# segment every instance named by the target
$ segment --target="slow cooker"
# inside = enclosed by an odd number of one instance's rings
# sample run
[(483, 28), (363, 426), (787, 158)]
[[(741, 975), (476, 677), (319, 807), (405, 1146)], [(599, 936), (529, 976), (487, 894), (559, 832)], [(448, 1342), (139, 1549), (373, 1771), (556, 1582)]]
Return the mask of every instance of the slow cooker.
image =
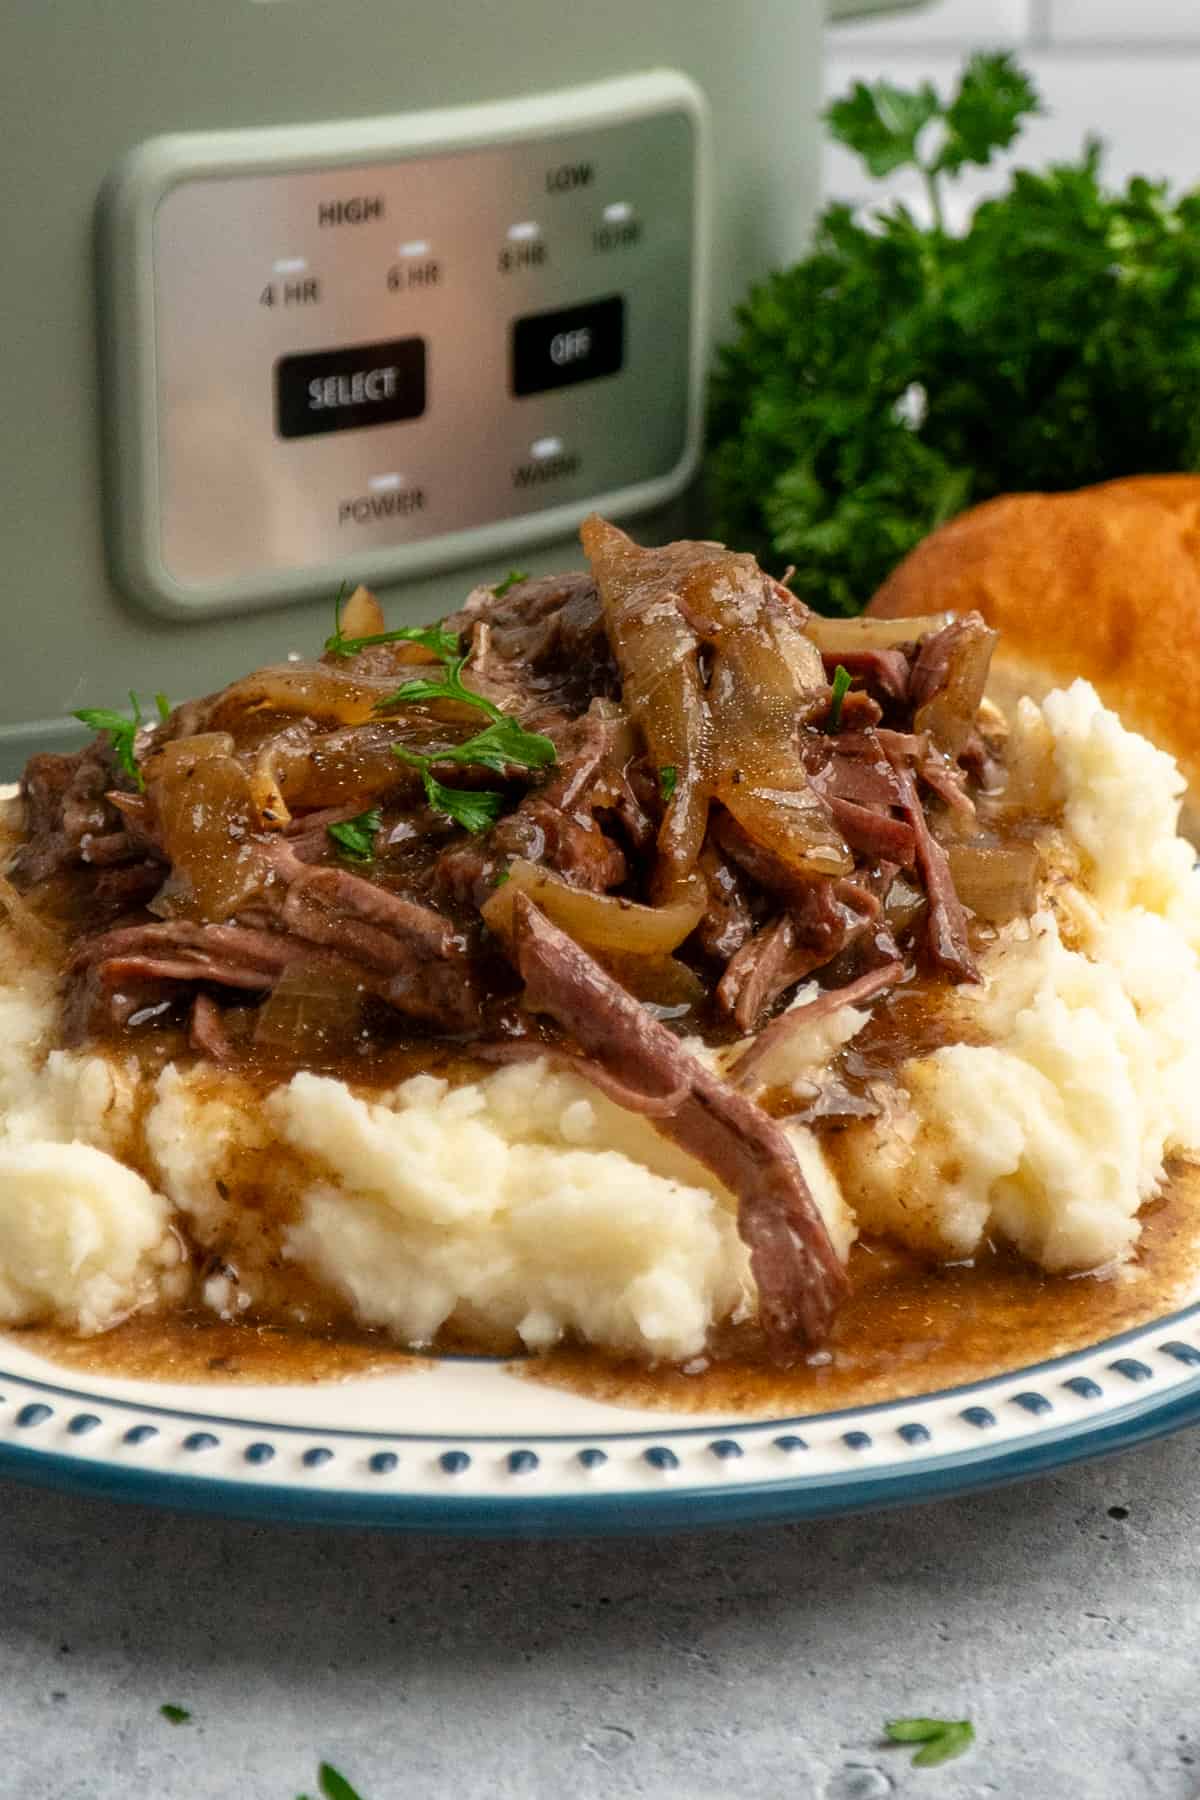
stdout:
[(823, 7), (817, 0), (610, 0), (601, 8), (567, 8), (547, 0), (427, 7), (363, 0), (141, 0), (71, 9), (18, 0), (7, 9), (0, 93), (6, 175), (1, 202), (8, 276), (5, 320), (2, 559), (8, 601), (0, 618), (0, 775), (12, 776), (31, 751), (81, 741), (73, 710), (160, 692), (174, 699), (213, 687), (254, 663), (320, 647), (342, 584), (370, 583), (396, 622), (434, 617), (513, 565), (537, 571), (577, 561), (574, 528), (594, 506), (654, 537), (680, 525), (701, 450), (704, 370), (737, 298), (759, 274), (800, 250), (817, 201)]

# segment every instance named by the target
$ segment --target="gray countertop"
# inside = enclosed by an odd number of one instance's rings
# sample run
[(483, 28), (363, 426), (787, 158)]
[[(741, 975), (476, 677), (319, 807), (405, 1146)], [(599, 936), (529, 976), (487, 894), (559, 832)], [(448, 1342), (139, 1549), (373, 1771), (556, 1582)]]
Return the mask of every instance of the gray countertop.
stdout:
[[(613, 1541), (475, 1543), (218, 1523), (0, 1485), (0, 1794), (9, 1800), (315, 1800), (317, 1760), (333, 1762), (368, 1800), (738, 1796), (742, 1800), (872, 1800), (891, 1794), (947, 1800), (998, 1794), (1008, 1800), (1191, 1800), (1199, 1794), (1200, 1438), (1192, 1432), (1034, 1484), (904, 1512), (795, 1526)], [(908, 1751), (880, 1746), (883, 1719), (916, 1712), (973, 1718), (979, 1742), (970, 1756), (934, 1771), (911, 1770)], [(163, 1701), (188, 1706), (192, 1722), (172, 1727), (157, 1711)]]

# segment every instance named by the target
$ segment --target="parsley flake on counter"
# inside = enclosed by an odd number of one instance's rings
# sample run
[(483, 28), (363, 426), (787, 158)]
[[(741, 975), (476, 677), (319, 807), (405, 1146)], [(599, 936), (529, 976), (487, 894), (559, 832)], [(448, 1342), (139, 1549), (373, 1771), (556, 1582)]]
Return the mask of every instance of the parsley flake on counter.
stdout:
[(673, 765), (666, 765), (660, 769), (659, 774), (660, 793), (664, 803), (669, 805), (676, 791), (678, 779), (677, 768)]
[(351, 819), (326, 826), (327, 835), (337, 847), (340, 855), (346, 860), (354, 863), (365, 864), (373, 862), (375, 853), (374, 840), (381, 827), (381, 811), (376, 807), (367, 810)]
[[(325, 1800), (362, 1800), (357, 1792), (340, 1772), (327, 1763), (322, 1762), (319, 1766), (318, 1774), (321, 1794)], [(310, 1800), (307, 1795), (299, 1795), (296, 1800)]]
[(975, 1734), (973, 1726), (968, 1720), (951, 1721), (922, 1717), (886, 1721), (885, 1734), (891, 1742), (899, 1744), (916, 1744), (922, 1746), (912, 1758), (913, 1767), (933, 1767), (962, 1755), (974, 1742)]
[(831, 734), (837, 733), (840, 728), (842, 710), (845, 697), (851, 686), (852, 678), (846, 668), (839, 663), (835, 668), (832, 686), (832, 694), (826, 729)]
[(164, 1703), (159, 1709), (161, 1716), (173, 1725), (179, 1725), (190, 1721), (192, 1717), (191, 1712), (187, 1709), (174, 1703)]
[(140, 705), (136, 694), (131, 689), (129, 695), (133, 715), (131, 719), (113, 710), (104, 708), (86, 708), (75, 711), (73, 716), (90, 729), (108, 735), (115, 760), (135, 784), (139, 792), (144, 791), (145, 783), (135, 755), (136, 736), (143, 723)]
[(511, 569), (503, 580), (494, 586), (491, 590), (495, 598), (502, 598), (515, 586), (529, 579), (528, 572), (521, 570)]

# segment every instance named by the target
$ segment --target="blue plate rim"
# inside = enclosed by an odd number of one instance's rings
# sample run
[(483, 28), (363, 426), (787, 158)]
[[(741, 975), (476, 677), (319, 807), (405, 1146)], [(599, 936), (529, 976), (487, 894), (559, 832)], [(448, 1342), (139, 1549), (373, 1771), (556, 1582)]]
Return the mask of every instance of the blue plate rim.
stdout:
[[(1087, 1345), (1032, 1364), (1022, 1364), (970, 1382), (878, 1402), (802, 1414), (773, 1414), (767, 1417), (715, 1414), (702, 1425), (686, 1426), (666, 1422), (633, 1430), (597, 1430), (542, 1433), (520, 1430), (522, 1443), (549, 1445), (584, 1441), (599, 1444), (710, 1436), (726, 1427), (743, 1435), (832, 1422), (846, 1418), (876, 1418), (921, 1404), (954, 1400), (997, 1388), (997, 1383), (1023, 1381), (1056, 1372), (1082, 1359), (1103, 1355), (1135, 1342), (1144, 1344), (1153, 1334), (1168, 1332), (1200, 1316), (1200, 1298), (1178, 1310)], [(0, 1383), (10, 1383), (32, 1393), (200, 1425), (373, 1443), (424, 1444), (447, 1443), (481, 1445), (512, 1442), (514, 1433), (424, 1431), (410, 1432), (350, 1427), (331, 1427), (197, 1411), (52, 1383), (0, 1367)], [(512, 1358), (448, 1358), (444, 1361), (486, 1361), (501, 1367)]]
[(1167, 1395), (1131, 1401), (1098, 1421), (1076, 1420), (1005, 1448), (984, 1445), (859, 1472), (796, 1475), (717, 1488), (695, 1486), (546, 1496), (374, 1493), (359, 1489), (337, 1491), (274, 1483), (247, 1483), (90, 1461), (10, 1444), (0, 1445), (0, 1475), (78, 1495), (155, 1505), (176, 1511), (295, 1525), (377, 1527), (429, 1534), (511, 1537), (601, 1536), (836, 1516), (961, 1496), (1048, 1473), (1086, 1459), (1113, 1454), (1200, 1422), (1200, 1373)]

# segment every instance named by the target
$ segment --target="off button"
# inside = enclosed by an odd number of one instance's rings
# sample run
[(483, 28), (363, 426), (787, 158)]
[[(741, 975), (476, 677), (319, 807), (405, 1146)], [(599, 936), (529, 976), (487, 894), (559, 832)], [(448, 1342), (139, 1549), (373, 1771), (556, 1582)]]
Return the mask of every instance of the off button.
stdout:
[(280, 437), (286, 439), (392, 423), (421, 417), (426, 408), (426, 342), (418, 336), (405, 339), (285, 357), (275, 363), (276, 426)]
[(625, 303), (621, 297), (611, 297), (566, 308), (527, 316), (513, 321), (511, 343), (511, 385), (515, 397), (527, 396), (616, 374), (624, 363)]

